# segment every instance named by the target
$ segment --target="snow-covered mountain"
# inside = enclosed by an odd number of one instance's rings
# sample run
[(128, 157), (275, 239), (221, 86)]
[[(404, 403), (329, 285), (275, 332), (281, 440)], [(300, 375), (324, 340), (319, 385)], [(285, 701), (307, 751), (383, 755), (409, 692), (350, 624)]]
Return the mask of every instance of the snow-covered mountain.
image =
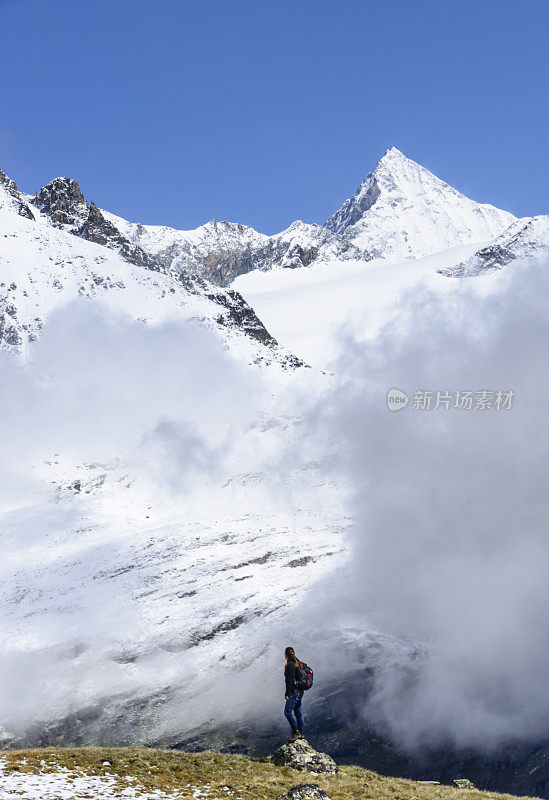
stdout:
[(153, 258), (124, 238), (103, 216), (94, 204), (87, 204), (76, 182), (60, 178), (41, 190), (31, 206), (29, 197), (19, 192), (13, 180), (0, 173), (0, 341), (2, 346), (25, 350), (28, 342), (34, 340), (53, 311), (63, 308), (76, 298), (89, 298), (136, 319), (157, 323), (170, 318), (198, 320), (221, 336), (234, 352), (238, 352), (251, 361), (265, 359), (296, 367), (300, 362), (280, 347), (238, 292), (220, 288), (204, 280), (172, 270), (164, 272)]
[[(314, 434), (294, 442), (300, 420), (294, 404), (285, 404), (283, 386), (294, 379), (306, 392), (325, 377), (297, 367), (303, 363), (277, 344), (239, 293), (162, 264), (120, 232), (98, 208), (85, 200), (76, 182), (61, 177), (30, 198), (2, 173), (0, 187), (0, 354), (3, 386), (1, 420), (4, 457), (0, 461), (0, 502), (1, 588), (0, 673), (11, 686), (38, 663), (42, 678), (23, 704), (19, 692), (0, 693), (0, 739), (5, 743), (122, 740), (170, 742), (216, 726), (202, 717), (212, 669), (229, 678), (265, 656), (265, 625), (275, 629), (314, 582), (339, 558), (347, 518), (341, 501), (342, 487), (322, 474), (319, 464), (324, 445)], [(299, 246), (301, 230), (298, 224), (287, 235), (288, 247)], [(87, 438), (90, 424), (101, 432)]]
[(438, 270), (441, 274), (452, 277), (472, 277), (499, 270), (516, 260), (523, 261), (544, 257), (549, 258), (549, 215), (542, 215), (534, 217), (518, 219), (487, 245), (477, 250), (472, 256), (448, 268)]
[(328, 229), (349, 239), (355, 246), (364, 251), (372, 258), (383, 258), (397, 261), (425, 256), (457, 245), (486, 241), (503, 231), (516, 218), (511, 214), (489, 205), (474, 202), (392, 147), (384, 155), (373, 172), (368, 174), (355, 193), (325, 224)]
[(386, 152), (373, 172), (369, 173), (356, 192), (323, 226), (298, 220), (283, 232), (269, 236), (240, 223), (213, 220), (191, 231), (129, 222), (86, 201), (76, 181), (59, 177), (42, 188), (33, 199), (27, 196), (22, 201), (29, 214), (32, 205), (49, 218), (54, 225), (82, 237), (116, 249), (135, 263), (175, 274), (184, 273), (205, 278), (221, 286), (227, 286), (236, 278), (251, 271), (301, 267), (333, 261), (366, 260), (377, 258), (400, 260), (420, 257), (452, 247), (473, 242), (482, 243), (499, 234), (516, 219), (507, 212), (470, 200), (393, 147)]
[[(0, 174), (0, 366), (5, 370), (3, 449), (25, 479), (14, 497), (2, 479), (0, 593), (3, 611), (0, 656), (0, 737), (9, 745), (101, 742), (257, 746), (254, 731), (235, 732), (233, 723), (247, 717), (249, 699), (260, 696), (266, 720), (277, 720), (281, 672), (272, 673), (273, 658), (292, 637), (299, 605), (322, 577), (345, 565), (348, 543), (347, 481), (334, 465), (339, 436), (306, 423), (304, 407), (318, 405), (334, 377), (313, 369), (286, 369), (303, 364), (277, 341), (321, 369), (340, 344), (337, 333), (355, 312), (370, 323), (383, 323), (400, 290), (422, 280), (434, 288), (456, 284), (435, 271), (468, 263), (497, 234), (510, 250), (509, 230), (524, 254), (544, 242), (547, 218), (517, 221), (505, 212), (470, 201), (392, 148), (356, 194), (324, 227), (297, 221), (282, 233), (269, 237), (238, 223), (212, 221), (192, 231), (130, 223), (87, 201), (75, 180), (58, 177), (32, 197), (21, 192), (9, 177)], [(109, 359), (111, 329), (98, 334), (99, 353), (82, 349), (56, 321), (66, 308), (82, 315), (89, 299), (138, 337), (132, 351)], [(353, 618), (336, 634), (349, 648), (359, 691), (382, 658), (416, 658), (417, 646), (359, 626)], [(337, 717), (340, 676), (318, 681), (318, 730), (335, 743), (344, 724)], [(222, 356), (192, 355), (192, 341), (177, 328), (159, 347), (150, 347), (149, 334), (173, 321), (191, 323), (200, 340), (222, 342)], [(110, 422), (103, 440), (72, 441), (93, 415)], [(322, 634), (322, 620), (307, 619), (311, 651)], [(79, 407), (86, 389), (97, 391), (98, 408)], [(348, 748), (356, 747), (355, 731), (349, 732)], [(217, 431), (214, 445), (207, 439), (211, 427)], [(266, 675), (253, 695), (257, 674)], [(23, 690), (32, 681), (36, 692)]]

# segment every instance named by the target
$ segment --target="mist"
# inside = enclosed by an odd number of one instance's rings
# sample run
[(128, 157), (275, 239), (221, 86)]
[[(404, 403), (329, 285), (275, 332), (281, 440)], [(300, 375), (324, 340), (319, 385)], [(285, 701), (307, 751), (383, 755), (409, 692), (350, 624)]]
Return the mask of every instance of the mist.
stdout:
[[(0, 476), (3, 603), (0, 720), (9, 735), (111, 697), (148, 697), (170, 690), (162, 712), (126, 714), (139, 742), (221, 726), (257, 725), (257, 713), (267, 729), (283, 728), (281, 651), (289, 643), (315, 668), (316, 711), (334, 685), (348, 687), (346, 699), (368, 728), (412, 751), (447, 745), (488, 751), (510, 741), (534, 741), (545, 735), (549, 721), (549, 634), (544, 623), (548, 606), (547, 475), (546, 352), (549, 330), (547, 264), (516, 265), (492, 280), (448, 281), (443, 292), (419, 286), (402, 296), (387, 323), (373, 338), (364, 338), (362, 321), (355, 319), (340, 333), (339, 353), (329, 376), (302, 369), (280, 381), (236, 361), (213, 333), (188, 322), (147, 326), (78, 302), (51, 318), (25, 364), (5, 354), (1, 360), (2, 395)], [(314, 572), (291, 570), (291, 593), (275, 583), (270, 596), (261, 585), (265, 572), (244, 583), (231, 583), (225, 567), (265, 553), (279, 534), (287, 544), (306, 521), (306, 548), (329, 532), (338, 555)], [(514, 391), (511, 409), (415, 409), (415, 391)], [(235, 618), (251, 610), (250, 620), (195, 648), (188, 638), (200, 627), (208, 634), (214, 603)], [(387, 410), (387, 391), (393, 387), (409, 394), (409, 405), (397, 413)], [(201, 536), (208, 549), (193, 563), (195, 543)], [(341, 516), (319, 531), (341, 501)], [(231, 555), (242, 535), (242, 555)]]
[[(339, 441), (339, 455), (353, 489), (352, 556), (345, 567), (325, 578), (305, 599), (298, 630), (305, 630), (307, 618), (323, 619), (307, 637), (314, 657), (340, 675), (373, 668), (373, 684), (363, 680), (363, 691), (348, 697), (368, 726), (408, 749), (423, 750), (449, 744), (487, 751), (510, 741), (534, 741), (546, 735), (549, 722), (549, 632), (546, 621), (549, 598), (548, 492), (547, 347), (549, 340), (549, 264), (515, 265), (494, 279), (455, 283), (450, 291), (438, 292), (419, 286), (402, 297), (391, 319), (372, 340), (364, 340), (358, 327), (341, 332), (341, 356), (332, 366), (339, 379), (330, 396), (317, 406), (310, 425), (330, 429)], [(414, 409), (414, 392), (481, 391), (514, 391), (511, 409)], [(394, 387), (408, 393), (408, 407), (390, 413), (386, 393)], [(322, 627), (321, 643), (313, 641)]]
[[(290, 595), (265, 592), (259, 579), (235, 583), (233, 568), (276, 547), (268, 530), (285, 546), (284, 526), (311, 504), (318, 508), (316, 467), (310, 465), (318, 436), (302, 435), (295, 406), (302, 405), (314, 377), (309, 369), (289, 376), (247, 365), (232, 354), (213, 331), (196, 323), (176, 321), (147, 326), (82, 299), (51, 316), (24, 363), (19, 356), (1, 355), (0, 470), (1, 531), (0, 595), (4, 612), (0, 628), (0, 736), (6, 740), (39, 730), (87, 708), (106, 709), (117, 721), (90, 722), (89, 741), (148, 742), (160, 736), (177, 736), (215, 720), (230, 725), (242, 720), (248, 689), (239, 676), (266, 649), (264, 624), (253, 620), (293, 600)], [(295, 569), (281, 592), (302, 582)], [(278, 654), (272, 679), (273, 688), (281, 673)], [(229, 628), (217, 637), (210, 632), (228, 621)], [(323, 485), (320, 506), (331, 501)], [(241, 626), (239, 620), (249, 614), (250, 621)], [(154, 709), (159, 696), (163, 712)]]
[(200, 518), (200, 509), (233, 470), (231, 465), (243, 431), (261, 412), (263, 397), (260, 375), (231, 357), (216, 334), (196, 324), (181, 321), (150, 327), (86, 302), (76, 302), (51, 317), (25, 363), (8, 353), (1, 356), (0, 460), (2, 617), (0, 671), (0, 722), (9, 731), (21, 733), (30, 725), (46, 723), (102, 698), (133, 691), (150, 692), (192, 671), (194, 659), (152, 648), (153, 653), (144, 652), (137, 667), (123, 660), (127, 649), (144, 650), (157, 625), (131, 589), (108, 577), (147, 560), (139, 554), (148, 545), (160, 553), (181, 538), (164, 529), (175, 520)]

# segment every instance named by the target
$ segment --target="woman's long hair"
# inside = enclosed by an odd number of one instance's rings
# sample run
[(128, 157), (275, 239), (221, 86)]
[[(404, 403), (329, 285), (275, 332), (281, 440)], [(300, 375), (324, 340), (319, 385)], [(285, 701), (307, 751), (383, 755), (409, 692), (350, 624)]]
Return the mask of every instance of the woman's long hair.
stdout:
[(292, 663), (296, 668), (300, 668), (302, 666), (302, 662), (297, 658), (294, 649), (291, 647), (286, 647), (285, 652), (285, 656), (287, 657), (288, 663)]

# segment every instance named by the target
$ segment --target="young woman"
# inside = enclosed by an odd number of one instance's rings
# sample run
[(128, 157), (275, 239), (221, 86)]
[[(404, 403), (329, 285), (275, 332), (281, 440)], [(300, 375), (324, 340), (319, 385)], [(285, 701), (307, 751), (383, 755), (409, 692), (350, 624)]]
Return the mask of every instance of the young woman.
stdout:
[(285, 656), (286, 662), (284, 671), (285, 681), (285, 705), (284, 714), (291, 727), (292, 733), (288, 742), (292, 742), (299, 738), (304, 738), (303, 734), (304, 722), (301, 706), (303, 691), (297, 687), (296, 678), (297, 680), (296, 670), (301, 666), (301, 662), (298, 660), (292, 647), (285, 648)]

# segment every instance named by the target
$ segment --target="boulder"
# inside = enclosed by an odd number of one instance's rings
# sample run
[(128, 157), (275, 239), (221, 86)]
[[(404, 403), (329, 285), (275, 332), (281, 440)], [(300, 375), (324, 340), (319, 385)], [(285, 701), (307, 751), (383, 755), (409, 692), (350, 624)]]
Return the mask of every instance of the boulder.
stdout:
[(279, 800), (330, 800), (329, 795), (316, 784), (301, 784), (291, 788), (287, 793), (280, 796)]
[(464, 778), (454, 779), (453, 784), (456, 788), (468, 790), (476, 790), (476, 788), (472, 782), (468, 779)]
[(336, 774), (338, 769), (336, 763), (329, 755), (317, 751), (304, 739), (299, 739), (294, 742), (285, 744), (276, 750), (272, 757), (272, 762), (277, 766), (287, 766), (295, 770), (326, 774)]

